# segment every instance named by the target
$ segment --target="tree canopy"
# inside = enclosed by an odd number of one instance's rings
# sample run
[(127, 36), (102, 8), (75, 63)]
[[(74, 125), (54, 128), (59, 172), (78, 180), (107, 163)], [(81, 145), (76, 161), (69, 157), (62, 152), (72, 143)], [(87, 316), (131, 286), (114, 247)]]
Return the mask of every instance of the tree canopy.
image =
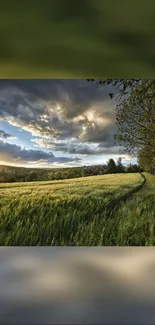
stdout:
[[(123, 146), (124, 150), (134, 156), (138, 157), (140, 166), (146, 170), (151, 171), (155, 166), (155, 80), (153, 79), (108, 79), (101, 80), (96, 80), (97, 83), (104, 86), (110, 86), (113, 91), (109, 93), (110, 98), (116, 99), (116, 116), (117, 134), (115, 135), (115, 139), (118, 144)], [(88, 81), (96, 81), (93, 79), (88, 79)]]
[(116, 173), (117, 169), (115, 162), (112, 158), (110, 159), (109, 160), (107, 164), (107, 168), (106, 171), (108, 174), (112, 173)]

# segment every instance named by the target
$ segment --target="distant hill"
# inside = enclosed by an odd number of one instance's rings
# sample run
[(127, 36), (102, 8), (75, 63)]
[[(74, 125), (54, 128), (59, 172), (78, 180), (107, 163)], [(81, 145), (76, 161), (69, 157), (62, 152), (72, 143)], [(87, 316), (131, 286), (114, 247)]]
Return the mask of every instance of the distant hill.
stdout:
[(52, 170), (55, 168), (43, 168), (37, 167), (39, 168), (21, 167), (17, 166), (5, 165), (1, 165), (0, 163), (0, 171), (3, 170), (11, 171), (12, 170), (18, 170), (18, 171), (22, 170), (27, 171), (32, 170), (30, 171), (35, 170), (40, 170), (38, 169), (45, 170)]
[(103, 174), (105, 173), (105, 165), (91, 166), (76, 167), (68, 168), (32, 168), (20, 167), (4, 165), (0, 165), (0, 181), (1, 183), (10, 182), (19, 182), (40, 181), (44, 181), (62, 179), (74, 178), (88, 176)]
[[(43, 181), (57, 180), (62, 179), (78, 178), (80, 177), (100, 175), (110, 173), (114, 173), (109, 171), (108, 172), (107, 165), (96, 165), (88, 166), (61, 168), (32, 168), (12, 166), (4, 165), (0, 165), (0, 183), (19, 182)], [(118, 166), (116, 169), (115, 173), (116, 173), (127, 172), (133, 173), (134, 172), (138, 172), (143, 171), (136, 165), (132, 165), (128, 167), (123, 167), (121, 172)]]

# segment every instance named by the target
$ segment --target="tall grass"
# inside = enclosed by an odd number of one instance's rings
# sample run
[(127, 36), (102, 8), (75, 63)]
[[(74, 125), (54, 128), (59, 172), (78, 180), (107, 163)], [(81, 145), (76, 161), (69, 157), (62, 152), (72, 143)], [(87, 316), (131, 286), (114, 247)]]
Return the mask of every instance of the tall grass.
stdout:
[(44, 182), (0, 184), (0, 245), (94, 245), (110, 245), (114, 243), (116, 237), (113, 227), (116, 223), (116, 219), (112, 217), (113, 210), (123, 196), (137, 188), (143, 181), (142, 175), (138, 174), (118, 174), (97, 176), (75, 179), (71, 179), (58, 181)]
[[(113, 223), (111, 229), (112, 234), (113, 232), (113, 245), (122, 245), (132, 246), (130, 245), (139, 246), (150, 246), (155, 245), (155, 176), (149, 175), (151, 174), (143, 173), (146, 178), (146, 183), (143, 189), (139, 191), (134, 195), (126, 202), (122, 202), (117, 210), (113, 212), (112, 217)], [(109, 245), (111, 240), (109, 236)], [(105, 241), (103, 240), (102, 245)]]

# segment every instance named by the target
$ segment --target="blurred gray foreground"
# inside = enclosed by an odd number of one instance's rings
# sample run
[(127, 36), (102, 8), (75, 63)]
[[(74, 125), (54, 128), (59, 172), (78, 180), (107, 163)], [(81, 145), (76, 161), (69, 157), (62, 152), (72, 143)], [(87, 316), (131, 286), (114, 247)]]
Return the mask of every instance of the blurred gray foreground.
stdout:
[(117, 247), (97, 248), (41, 247), (34, 247), (30, 248), (22, 247), (0, 247), (0, 324), (68, 324), (155, 324), (155, 249), (151, 248)]

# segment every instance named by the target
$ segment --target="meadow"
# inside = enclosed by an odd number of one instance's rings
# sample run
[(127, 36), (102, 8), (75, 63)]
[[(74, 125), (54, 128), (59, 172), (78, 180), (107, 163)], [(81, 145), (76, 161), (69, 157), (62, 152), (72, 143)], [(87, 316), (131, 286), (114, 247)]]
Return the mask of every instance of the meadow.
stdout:
[[(139, 235), (139, 230), (143, 232), (142, 226), (143, 222), (139, 221), (141, 217), (137, 209), (138, 221), (134, 211), (138, 203), (142, 200), (140, 209), (145, 206), (150, 209), (150, 199), (153, 204), (154, 193), (152, 188), (149, 197), (149, 190), (143, 191), (143, 189), (139, 189), (144, 182), (144, 176), (139, 173), (122, 174), (111, 174), (54, 181), (38, 182), (0, 183), (0, 245), (26, 246), (71, 245), (69, 246), (88, 245), (94, 246), (99, 245), (125, 245), (130, 241), (131, 246), (135, 240), (135, 229), (132, 236), (132, 228), (134, 229), (134, 224), (139, 224), (140, 226), (136, 228)], [(153, 176), (145, 174), (149, 182), (148, 187), (152, 182)], [(153, 217), (153, 211), (149, 220), (149, 211), (147, 218), (151, 224), (154, 224)], [(144, 197), (138, 199), (139, 192), (143, 193), (147, 200), (144, 203)], [(132, 198), (126, 198), (130, 193), (136, 200), (132, 202)], [(127, 200), (124, 206), (123, 203), (125, 199)], [(144, 238), (142, 233), (139, 238)], [(132, 215), (131, 222), (129, 216)], [(133, 194), (137, 189), (138, 192)], [(145, 215), (144, 211), (143, 220)]]

